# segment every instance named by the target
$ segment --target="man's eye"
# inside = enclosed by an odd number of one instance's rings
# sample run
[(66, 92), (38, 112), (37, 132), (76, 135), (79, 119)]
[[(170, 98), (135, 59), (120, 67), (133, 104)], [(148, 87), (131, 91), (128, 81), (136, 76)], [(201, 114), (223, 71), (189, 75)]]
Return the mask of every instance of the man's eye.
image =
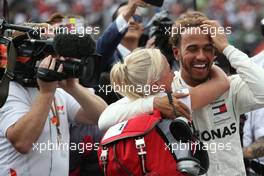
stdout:
[(208, 46), (204, 48), (204, 51), (209, 52), (213, 52), (214, 48), (212, 46)]
[(193, 46), (189, 47), (188, 46), (188, 50), (192, 52), (195, 52), (197, 49), (197, 47)]

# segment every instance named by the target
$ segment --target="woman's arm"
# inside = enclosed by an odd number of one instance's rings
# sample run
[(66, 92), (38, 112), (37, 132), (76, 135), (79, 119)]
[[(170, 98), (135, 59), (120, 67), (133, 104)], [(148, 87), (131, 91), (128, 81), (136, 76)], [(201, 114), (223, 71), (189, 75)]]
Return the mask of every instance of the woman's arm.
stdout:
[(211, 70), (210, 73), (210, 77), (211, 79), (195, 87), (190, 90), (191, 104), (192, 110), (195, 110), (202, 107), (207, 105), (213, 101), (220, 96), (229, 89), (230, 85), (227, 75), (217, 66), (213, 65)]

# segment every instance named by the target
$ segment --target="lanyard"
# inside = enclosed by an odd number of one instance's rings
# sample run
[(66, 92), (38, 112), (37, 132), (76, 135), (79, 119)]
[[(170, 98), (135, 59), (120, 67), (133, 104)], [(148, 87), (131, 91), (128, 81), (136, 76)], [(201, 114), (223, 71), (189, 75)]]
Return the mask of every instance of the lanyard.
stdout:
[(53, 116), (51, 120), (52, 124), (56, 126), (57, 135), (57, 139), (58, 145), (61, 141), (61, 134), (59, 126), (60, 126), (60, 119), (57, 106), (56, 101), (54, 96), (54, 100), (51, 107), (52, 112)]

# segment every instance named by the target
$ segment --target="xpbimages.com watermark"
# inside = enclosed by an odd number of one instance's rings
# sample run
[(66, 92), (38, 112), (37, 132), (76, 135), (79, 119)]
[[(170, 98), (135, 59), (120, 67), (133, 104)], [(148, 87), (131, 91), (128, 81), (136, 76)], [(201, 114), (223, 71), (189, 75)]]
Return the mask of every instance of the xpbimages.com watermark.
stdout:
[(216, 153), (217, 151), (221, 151), (225, 150), (226, 151), (230, 151), (231, 149), (231, 143), (214, 143), (216, 142), (208, 143), (203, 143), (203, 145), (197, 142), (191, 143), (175, 142), (176, 143), (171, 143), (165, 144), (165, 150), (169, 150), (172, 154), (174, 151), (183, 150), (203, 150), (207, 151), (211, 153)]
[[(38, 151), (36, 152), (42, 153), (46, 151), (78, 151), (79, 153), (83, 153), (91, 151), (98, 151), (99, 147), (99, 143), (82, 143), (84, 142), (76, 143), (72, 143), (74, 142), (68, 143), (60, 143), (48, 141), (45, 143), (33, 143), (32, 151)], [(182, 151), (190, 150), (194, 151), (195, 150), (203, 150), (207, 151), (211, 153), (215, 153), (218, 151), (230, 151), (231, 149), (231, 143), (213, 143), (215, 142), (209, 143), (203, 143), (203, 145), (199, 145), (201, 144), (196, 142), (194, 143), (188, 143), (177, 142), (173, 143), (165, 143), (165, 147), (164, 150), (168, 150), (172, 153), (175, 151), (183, 150)]]
[(79, 153), (83, 153), (86, 151), (93, 151), (91, 150), (97, 151), (99, 147), (99, 143), (83, 143), (85, 142), (76, 143), (70, 142), (72, 143), (59, 143), (48, 141), (45, 143), (33, 143), (32, 151), (37, 151), (40, 153), (44, 152), (45, 151), (67, 151), (71, 150), (74, 151), (78, 151)]
[(173, 37), (175, 35), (181, 34), (179, 35), (186, 34), (200, 34), (209, 35), (209, 34), (213, 37), (215, 37), (217, 33), (218, 34), (225, 34), (230, 35), (232, 33), (232, 29), (231, 27), (227, 27), (225, 28), (221, 26), (219, 27), (202, 28), (196, 27), (187, 27), (179, 25), (180, 26), (175, 27), (171, 27), (165, 26), (164, 29), (164, 34)]
[(146, 96), (157, 93), (161, 92), (161, 93), (166, 91), (165, 89), (165, 85), (148, 85), (150, 84), (142, 85), (116, 85), (114, 82), (113, 85), (99, 85), (99, 92), (104, 93), (107, 95), (113, 91), (118, 93), (119, 92), (136, 92), (142, 94)]
[(89, 35), (99, 35), (100, 33), (100, 27), (96, 26), (95, 27), (89, 26), (83, 27), (85, 26), (77, 26), (79, 27), (73, 26), (53, 26), (50, 25), (46, 26), (37, 26), (33, 27), (35, 33), (36, 32), (40, 31), (40, 37), (44, 36), (51, 36), (55, 34), (57, 35), (60, 34), (74, 34), (72, 35), (78, 34), (79, 37), (83, 37), (88, 34)]

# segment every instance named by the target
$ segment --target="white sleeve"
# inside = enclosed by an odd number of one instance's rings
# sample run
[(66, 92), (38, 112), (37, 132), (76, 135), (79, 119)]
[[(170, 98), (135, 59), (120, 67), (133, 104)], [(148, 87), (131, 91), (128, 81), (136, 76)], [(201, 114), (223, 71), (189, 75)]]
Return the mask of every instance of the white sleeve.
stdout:
[(236, 79), (231, 79), (231, 85), (230, 85), (233, 96), (234, 103), (233, 103), (238, 114), (238, 115), (264, 106), (264, 69), (257, 65), (245, 54), (231, 45), (227, 46), (223, 52), (229, 61), (231, 66), (235, 68), (237, 72), (239, 77), (235, 76), (232, 77)]
[(116, 19), (115, 21), (117, 26), (118, 31), (121, 33), (122, 33), (127, 29), (129, 24), (128, 23), (124, 18), (122, 15), (119, 15)]
[(132, 101), (125, 97), (110, 105), (104, 110), (99, 119), (98, 124), (100, 130), (107, 130), (107, 129), (115, 124), (129, 119), (136, 115), (138, 115), (142, 113), (151, 112), (153, 111), (153, 106), (154, 96), (150, 96), (148, 97), (143, 99), (143, 98)]
[(260, 65), (263, 69), (264, 67), (264, 51), (261, 51), (261, 52), (251, 58), (253, 62), (257, 64), (258, 65)]
[(14, 124), (24, 115), (28, 112), (30, 111), (31, 103), (29, 97), (30, 96), (24, 88), (16, 83), (11, 82), (10, 85), (9, 90), (9, 94), (7, 100), (4, 105), (0, 110), (0, 132), (5, 136), (6, 136), (6, 132), (8, 128)]

